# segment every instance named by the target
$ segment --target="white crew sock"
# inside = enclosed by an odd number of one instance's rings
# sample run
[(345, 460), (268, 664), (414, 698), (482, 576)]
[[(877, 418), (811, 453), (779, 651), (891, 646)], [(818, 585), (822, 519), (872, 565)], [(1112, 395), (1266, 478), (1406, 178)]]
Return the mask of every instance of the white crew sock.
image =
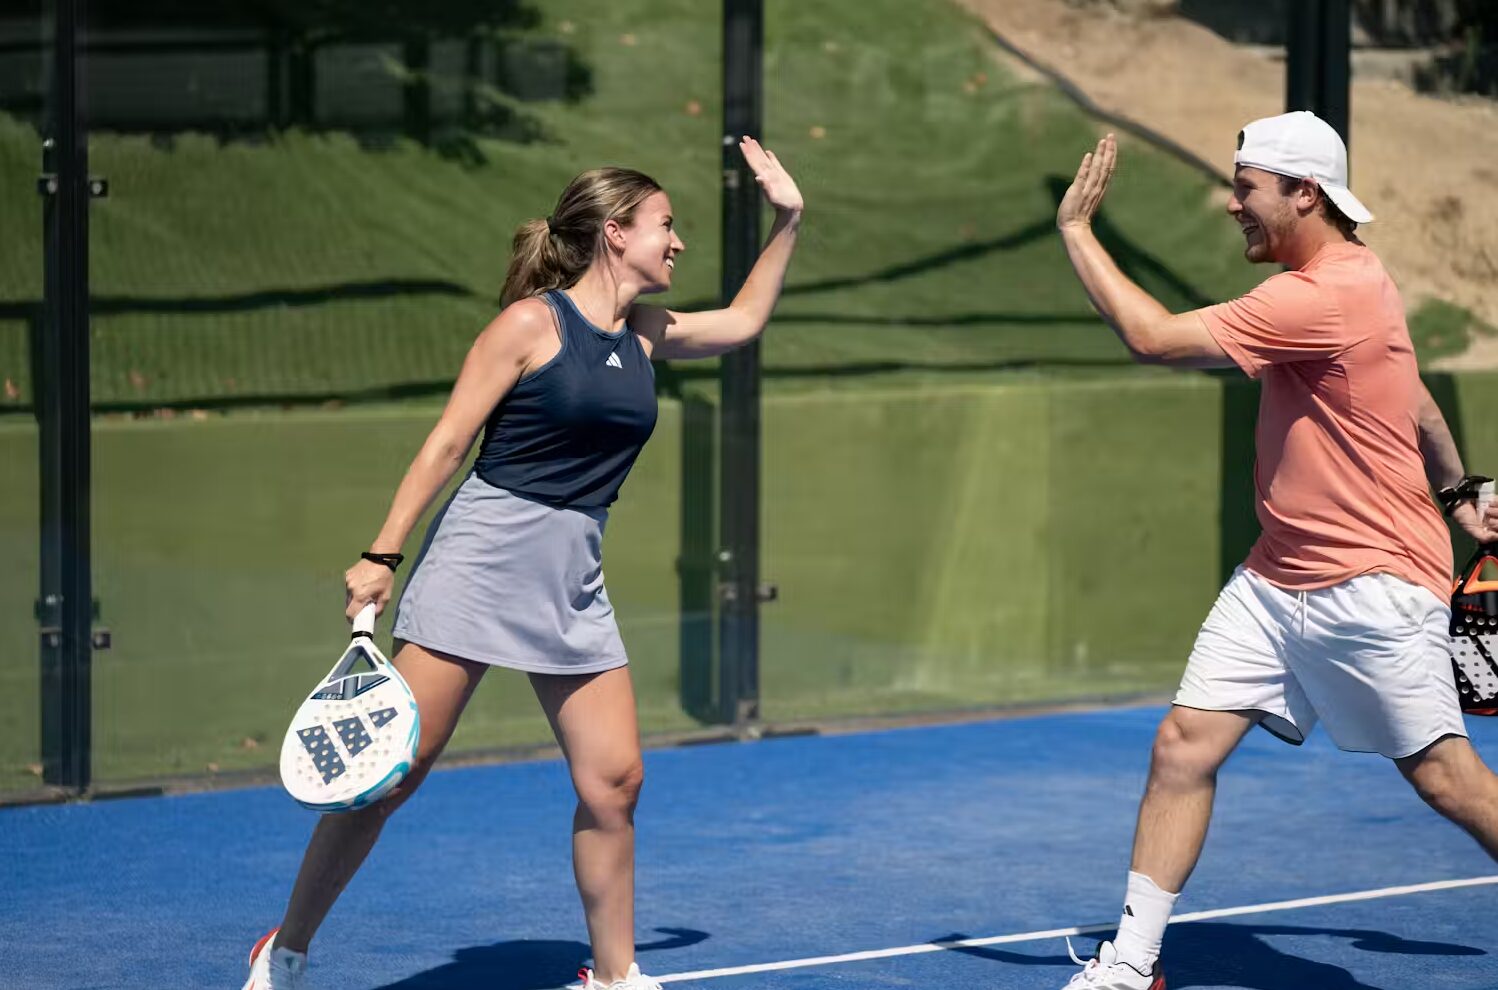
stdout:
[(272, 945), (270, 962), (273, 967), (283, 968), (293, 973), (300, 973), (305, 972), (307, 964), (307, 955), (304, 953), (278, 947)]
[(1115, 942), (1120, 961), (1126, 962), (1147, 975), (1159, 956), (1164, 933), (1178, 895), (1163, 890), (1151, 879), (1145, 875), (1129, 871), (1125, 903)]

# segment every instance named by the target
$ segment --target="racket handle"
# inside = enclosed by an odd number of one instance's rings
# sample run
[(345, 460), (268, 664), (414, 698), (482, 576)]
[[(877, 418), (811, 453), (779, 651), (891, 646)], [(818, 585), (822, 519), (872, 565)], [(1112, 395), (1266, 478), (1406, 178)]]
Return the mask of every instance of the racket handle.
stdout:
[(354, 618), (352, 625), (352, 630), (355, 637), (362, 635), (372, 635), (375, 627), (376, 615), (376, 603), (370, 602), (365, 605)]

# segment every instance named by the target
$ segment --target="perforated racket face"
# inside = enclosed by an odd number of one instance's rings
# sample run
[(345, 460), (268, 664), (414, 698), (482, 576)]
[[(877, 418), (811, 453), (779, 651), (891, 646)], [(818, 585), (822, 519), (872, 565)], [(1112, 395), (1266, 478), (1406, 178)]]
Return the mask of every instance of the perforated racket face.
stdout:
[(1452, 603), (1452, 664), (1456, 669), (1456, 688), (1462, 697), (1462, 710), (1475, 714), (1494, 714), (1498, 709), (1498, 618), (1486, 607), (1485, 596), (1458, 595)]
[(1498, 707), (1498, 663), (1493, 662), (1498, 653), (1498, 630), (1487, 624), (1495, 621), (1478, 616), (1453, 616), (1452, 646), (1452, 662), (1456, 669), (1456, 688), (1462, 697), (1462, 711), (1487, 711)]
[(323, 811), (353, 810), (377, 800), (402, 780), (414, 762), (419, 730), (419, 718), (415, 702), (404, 680), (371, 643), (361, 639), (353, 642), (335, 667), (300, 706), (283, 741), (280, 765), (283, 784), (294, 799), (308, 808)]

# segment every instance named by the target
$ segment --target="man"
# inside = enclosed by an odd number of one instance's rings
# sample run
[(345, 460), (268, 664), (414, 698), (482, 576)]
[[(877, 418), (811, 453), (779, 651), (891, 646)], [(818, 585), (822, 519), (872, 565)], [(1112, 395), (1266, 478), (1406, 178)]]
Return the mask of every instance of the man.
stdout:
[(1448, 533), (1426, 487), (1429, 480), (1462, 528), (1481, 541), (1498, 537), (1454, 491), (1464, 471), (1444, 419), (1420, 380), (1399, 294), (1374, 254), (1355, 237), (1355, 227), (1373, 218), (1347, 187), (1346, 148), (1334, 129), (1309, 112), (1297, 112), (1251, 122), (1240, 133), (1229, 213), (1242, 227), (1247, 259), (1285, 267), (1241, 299), (1179, 315), (1173, 315), (1120, 272), (1090, 228), (1117, 160), (1112, 134), (1085, 157), (1058, 210), (1057, 223), (1072, 265), (1100, 315), (1141, 363), (1196, 367), (1236, 367), (1262, 381), (1254, 477), (1262, 536), (1226, 585), (1201, 629), (1172, 707), (1159, 726), (1137, 828), (1119, 933), (1066, 986), (1118, 990), (1164, 990), (1159, 948), (1174, 902), (1197, 861), (1210, 819), (1217, 770), (1254, 724), (1298, 745), (1319, 719), (1340, 748), (1390, 757), (1424, 800), (1498, 857), (1498, 779), (1483, 765), (1466, 737), (1447, 647), (1452, 556)]

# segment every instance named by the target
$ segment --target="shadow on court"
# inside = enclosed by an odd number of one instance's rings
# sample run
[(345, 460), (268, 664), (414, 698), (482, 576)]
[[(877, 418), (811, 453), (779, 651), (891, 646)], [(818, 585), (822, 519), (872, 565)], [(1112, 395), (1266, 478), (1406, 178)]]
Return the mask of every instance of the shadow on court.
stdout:
[[(1171, 926), (1165, 944), (1166, 977), (1172, 990), (1206, 986), (1213, 987), (1227, 986), (1249, 990), (1386, 990), (1360, 981), (1343, 968), (1286, 953), (1264, 941), (1262, 936), (1323, 937), (1348, 940), (1352, 949), (1370, 952), (1417, 956), (1473, 956), (1486, 954), (1485, 950), (1465, 945), (1411, 940), (1380, 931), (1272, 925), (1248, 925), (1202, 922)], [(1015, 965), (1068, 965), (1071, 961), (1066, 954), (1039, 956), (986, 947), (963, 947), (950, 950), (994, 962)], [(1076, 946), (1079, 955), (1090, 955), (1095, 943), (1085, 939)], [(954, 933), (933, 941), (961, 940), (971, 936)]]
[[(382, 990), (467, 990), (474, 987), (504, 987), (508, 990), (547, 990), (577, 983), (577, 970), (590, 959), (590, 949), (587, 944), (573, 940), (514, 940), (458, 949), (452, 962), (378, 988)], [(702, 942), (710, 937), (708, 933), (690, 929), (656, 928), (667, 937), (636, 945), (636, 952), (643, 954), (654, 951), (683, 948)], [(642, 961), (642, 968), (649, 972), (649, 964)]]

